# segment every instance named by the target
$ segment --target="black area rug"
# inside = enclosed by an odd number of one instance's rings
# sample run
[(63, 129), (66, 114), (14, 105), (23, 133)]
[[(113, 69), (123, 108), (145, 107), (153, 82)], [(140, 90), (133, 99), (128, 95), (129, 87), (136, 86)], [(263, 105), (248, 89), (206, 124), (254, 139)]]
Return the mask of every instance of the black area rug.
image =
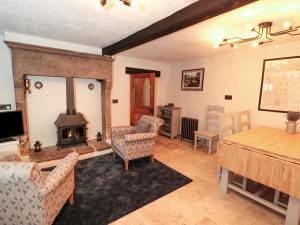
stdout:
[(176, 171), (157, 161), (151, 164), (149, 158), (130, 161), (128, 173), (124, 171), (124, 162), (120, 159), (113, 159), (111, 154), (106, 155), (80, 161), (76, 167), (76, 180), (75, 203), (73, 206), (66, 204), (54, 222), (55, 225), (106, 225), (155, 200), (191, 182), (192, 180)]

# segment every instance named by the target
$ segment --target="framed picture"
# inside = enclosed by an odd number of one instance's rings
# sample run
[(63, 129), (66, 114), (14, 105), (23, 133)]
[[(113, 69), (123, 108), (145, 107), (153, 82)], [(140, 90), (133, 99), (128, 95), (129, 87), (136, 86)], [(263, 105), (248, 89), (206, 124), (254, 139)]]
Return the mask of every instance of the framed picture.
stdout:
[(284, 113), (288, 111), (296, 111), (300, 109), (300, 56), (294, 56), (290, 57), (269, 59), (264, 60), (263, 67), (259, 101), (258, 110), (265, 111), (280, 112)]
[(204, 68), (201, 68), (199, 69), (184, 70), (182, 71), (181, 90), (199, 91), (203, 91), (204, 75)]

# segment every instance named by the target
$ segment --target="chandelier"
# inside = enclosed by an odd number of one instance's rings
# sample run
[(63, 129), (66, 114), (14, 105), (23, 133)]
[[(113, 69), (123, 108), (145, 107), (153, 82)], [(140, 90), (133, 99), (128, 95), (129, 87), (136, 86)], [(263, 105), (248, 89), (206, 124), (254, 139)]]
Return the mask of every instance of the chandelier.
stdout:
[(272, 37), (278, 36), (286, 34), (293, 36), (299, 35), (300, 26), (292, 26), (289, 22), (285, 22), (283, 25), (285, 29), (280, 31), (274, 32), (272, 32), (272, 27), (273, 23), (271, 22), (263, 22), (259, 24), (258, 25), (258, 29), (255, 28), (250, 25), (247, 26), (249, 30), (256, 34), (255, 35), (255, 36), (248, 38), (237, 37), (225, 38), (221, 41), (222, 42), (213, 46), (216, 48), (223, 46), (228, 45), (233, 48), (237, 48), (237, 45), (243, 43), (248, 42), (252, 42), (251, 46), (254, 47), (259, 47), (257, 46), (262, 45), (265, 43), (271, 42), (273, 41)]
[[(129, 6), (131, 6), (131, 2), (133, 1), (129, 0), (118, 0), (121, 1), (124, 5)], [(100, 3), (102, 6), (105, 6), (109, 0), (101, 0)]]

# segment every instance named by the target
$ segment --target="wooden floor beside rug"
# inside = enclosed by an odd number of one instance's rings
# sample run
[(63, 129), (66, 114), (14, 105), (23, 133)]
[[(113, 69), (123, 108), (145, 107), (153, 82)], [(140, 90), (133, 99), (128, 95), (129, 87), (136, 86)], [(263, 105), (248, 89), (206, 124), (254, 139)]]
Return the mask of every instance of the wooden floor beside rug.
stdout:
[(166, 225), (227, 225), (284, 225), (284, 217), (232, 191), (227, 196), (220, 192), (216, 177), (217, 165), (216, 153), (209, 157), (206, 150), (199, 149), (193, 150), (192, 144), (175, 140), (171, 140), (160, 136), (157, 142), (155, 158), (163, 163), (193, 179), (193, 182), (161, 198), (126, 216), (112, 223), (112, 225)]

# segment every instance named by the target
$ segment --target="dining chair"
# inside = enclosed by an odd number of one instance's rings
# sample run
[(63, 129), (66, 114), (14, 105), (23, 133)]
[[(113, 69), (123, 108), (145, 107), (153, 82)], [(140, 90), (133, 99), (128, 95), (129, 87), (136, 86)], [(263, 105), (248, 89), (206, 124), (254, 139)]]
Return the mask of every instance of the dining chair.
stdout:
[[(220, 119), (220, 123), (219, 136), (220, 139), (224, 138), (226, 136), (231, 135), (236, 133), (236, 113), (230, 112), (226, 113), (222, 113), (219, 115)], [(217, 172), (217, 180), (220, 181), (221, 175), (222, 170), (221, 167), (218, 167)]]
[(219, 119), (219, 115), (224, 112), (224, 108), (223, 106), (209, 105), (207, 107), (205, 118), (205, 128), (201, 130), (197, 131), (195, 131), (194, 140), (194, 149), (196, 150), (198, 145), (198, 141), (202, 141), (203, 140), (208, 141), (208, 154), (211, 155), (212, 150), (212, 146), (214, 142), (219, 140), (219, 126), (220, 122)]
[(229, 113), (224, 113), (220, 114), (220, 125), (219, 134), (220, 138), (222, 138), (226, 136), (231, 135), (236, 133), (236, 114), (231, 112), (230, 113), (228, 112)]
[(241, 111), (237, 113), (237, 117), (238, 131), (239, 132), (246, 130), (251, 129), (251, 114), (250, 110), (244, 110), (246, 111)]
[[(240, 132), (251, 129), (251, 111), (249, 110), (245, 110), (243, 111), (239, 111), (237, 114), (237, 128), (238, 132)], [(247, 184), (247, 179), (246, 177), (242, 177), (242, 182), (234, 182), (239, 186), (241, 186), (243, 190), (246, 190)]]

